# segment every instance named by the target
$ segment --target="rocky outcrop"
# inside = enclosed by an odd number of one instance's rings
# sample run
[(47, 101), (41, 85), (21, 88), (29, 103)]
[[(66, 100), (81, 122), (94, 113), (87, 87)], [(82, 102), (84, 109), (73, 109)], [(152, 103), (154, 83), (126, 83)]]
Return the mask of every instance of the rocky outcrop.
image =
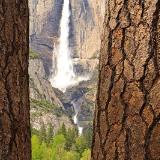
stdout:
[(43, 61), (45, 68), (46, 73), (49, 75), (49, 69), (51, 68), (52, 64), (52, 54), (54, 47), (54, 40), (55, 42), (59, 34), (59, 22), (60, 22), (62, 6), (63, 0), (29, 0), (30, 16), (30, 48), (32, 48), (32, 50), (36, 51), (42, 55)]
[[(99, 2), (95, 0), (82, 0), (74, 1), (76, 0), (71, 0), (72, 21), (73, 23), (74, 29), (74, 33), (73, 35), (76, 43), (75, 44), (77, 56), (81, 59), (92, 59), (97, 58), (99, 54), (100, 44), (100, 35), (101, 35), (104, 11), (104, 0), (100, 2)], [(96, 41), (96, 46), (95, 44)]]
[(32, 99), (41, 100), (45, 100), (49, 102), (59, 106), (59, 107), (63, 107), (62, 103), (60, 101), (56, 96), (50, 82), (49, 81), (46, 77), (47, 77), (45, 72), (42, 60), (38, 59), (32, 59), (34, 60), (30, 60), (29, 65), (30, 84), (30, 96)]
[(71, 87), (67, 89), (65, 93), (63, 93), (57, 90), (55, 92), (57, 96), (63, 104), (65, 109), (66, 113), (72, 117), (75, 115), (75, 112), (78, 112), (77, 116), (79, 125), (80, 126), (84, 128), (86, 128), (90, 126), (90, 124), (92, 124), (94, 112), (95, 101), (97, 86), (97, 73), (99, 71), (96, 71), (95, 73), (94, 71), (94, 76), (92, 76), (91, 80), (81, 82), (76, 86)]
[[(77, 1), (71, 0), (71, 10), (72, 14), (71, 18), (73, 26), (73, 36), (74, 42), (75, 42), (73, 46), (74, 50), (74, 56), (72, 56), (77, 58), (76, 60), (77, 62), (75, 66), (81, 66), (81, 67), (84, 72), (92, 73), (94, 69), (96, 69), (98, 62), (99, 52), (100, 48), (101, 40), (100, 36), (102, 31), (102, 27), (104, 11), (104, 0), (100, 2), (99, 2), (95, 0), (89, 0)], [(95, 44), (96, 41), (96, 46)]]
[(43, 124), (46, 128), (51, 124), (54, 129), (54, 133), (55, 132), (61, 127), (63, 123), (65, 124), (67, 128), (71, 128), (74, 126), (72, 121), (70, 117), (67, 115), (61, 102), (57, 97), (49, 81), (46, 77), (46, 74), (44, 68), (43, 63), (41, 59), (30, 59), (29, 67), (30, 81), (30, 90), (31, 114), (31, 124), (32, 128), (34, 128), (38, 130), (41, 129), (41, 128)]

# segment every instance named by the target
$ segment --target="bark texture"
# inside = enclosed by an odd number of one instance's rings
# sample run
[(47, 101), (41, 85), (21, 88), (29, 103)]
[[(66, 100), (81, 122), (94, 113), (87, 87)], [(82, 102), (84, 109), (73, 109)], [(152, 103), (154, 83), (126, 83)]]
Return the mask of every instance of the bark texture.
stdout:
[(160, 0), (106, 0), (106, 12), (104, 26), (104, 31), (102, 39), (99, 79), (94, 125), (94, 132), (92, 150), (92, 160), (160, 160), (160, 75)]
[(28, 0), (0, 0), (0, 160), (31, 160), (30, 130), (29, 107), (29, 86), (28, 67), (29, 39), (28, 41), (29, 33), (29, 25)]

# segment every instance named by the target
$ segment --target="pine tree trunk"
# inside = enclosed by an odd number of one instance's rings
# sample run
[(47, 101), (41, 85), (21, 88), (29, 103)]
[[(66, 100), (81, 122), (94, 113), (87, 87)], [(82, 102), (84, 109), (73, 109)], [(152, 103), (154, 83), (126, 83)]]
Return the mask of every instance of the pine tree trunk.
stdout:
[(29, 84), (28, 67), (29, 45), (29, 24), (28, 1), (26, 0), (0, 0), (0, 160), (31, 160), (30, 129), (29, 106)]
[(94, 124), (94, 132), (92, 150), (92, 160), (160, 160), (160, 75), (160, 0), (106, 0), (106, 12), (104, 26), (104, 31), (102, 39), (101, 54), (100, 61), (98, 90)]

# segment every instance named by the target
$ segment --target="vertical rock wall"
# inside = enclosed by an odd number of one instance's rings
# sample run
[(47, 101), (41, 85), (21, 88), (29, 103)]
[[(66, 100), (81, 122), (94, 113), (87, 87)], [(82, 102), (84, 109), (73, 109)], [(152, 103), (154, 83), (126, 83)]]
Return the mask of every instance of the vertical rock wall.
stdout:
[[(100, 45), (100, 37), (102, 29), (103, 18), (104, 12), (104, 0), (100, 2), (99, 2), (96, 0), (82, 0), (84, 1), (79, 0), (77, 1), (71, 0), (72, 18), (74, 26), (74, 36), (76, 40), (76, 46), (77, 56), (82, 59), (91, 59), (96, 58), (97, 54), (99, 53)], [(96, 41), (96, 46), (95, 44)]]
[[(100, 2), (97, 0), (70, 0), (71, 15), (70, 32), (70, 45), (72, 52), (74, 58), (79, 58), (80, 60), (78, 63), (82, 66), (89, 67), (93, 66), (93, 69), (98, 63), (97, 58), (99, 54), (100, 42), (100, 37), (103, 20), (104, 8), (104, 4), (105, 0), (103, 0)], [(52, 63), (52, 56), (54, 48), (54, 43), (58, 43), (59, 33), (59, 25), (61, 17), (62, 8), (63, 0), (43, 0), (45, 1), (37, 0), (29, 0), (30, 12), (30, 47), (34, 50), (41, 53), (45, 67), (45, 68), (48, 73)], [(95, 44), (96, 41), (96, 46)]]

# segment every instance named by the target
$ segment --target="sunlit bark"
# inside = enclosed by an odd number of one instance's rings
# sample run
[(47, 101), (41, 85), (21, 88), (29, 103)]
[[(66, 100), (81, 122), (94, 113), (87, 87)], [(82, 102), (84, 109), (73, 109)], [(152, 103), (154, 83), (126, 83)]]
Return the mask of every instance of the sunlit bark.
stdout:
[(160, 98), (160, 76), (159, 78), (160, 69), (160, 0), (111, 0), (106, 0), (106, 12), (104, 26), (104, 31), (102, 41), (100, 62), (98, 90), (94, 124), (94, 131), (92, 151), (92, 160), (148, 160), (156, 160), (160, 159)]

